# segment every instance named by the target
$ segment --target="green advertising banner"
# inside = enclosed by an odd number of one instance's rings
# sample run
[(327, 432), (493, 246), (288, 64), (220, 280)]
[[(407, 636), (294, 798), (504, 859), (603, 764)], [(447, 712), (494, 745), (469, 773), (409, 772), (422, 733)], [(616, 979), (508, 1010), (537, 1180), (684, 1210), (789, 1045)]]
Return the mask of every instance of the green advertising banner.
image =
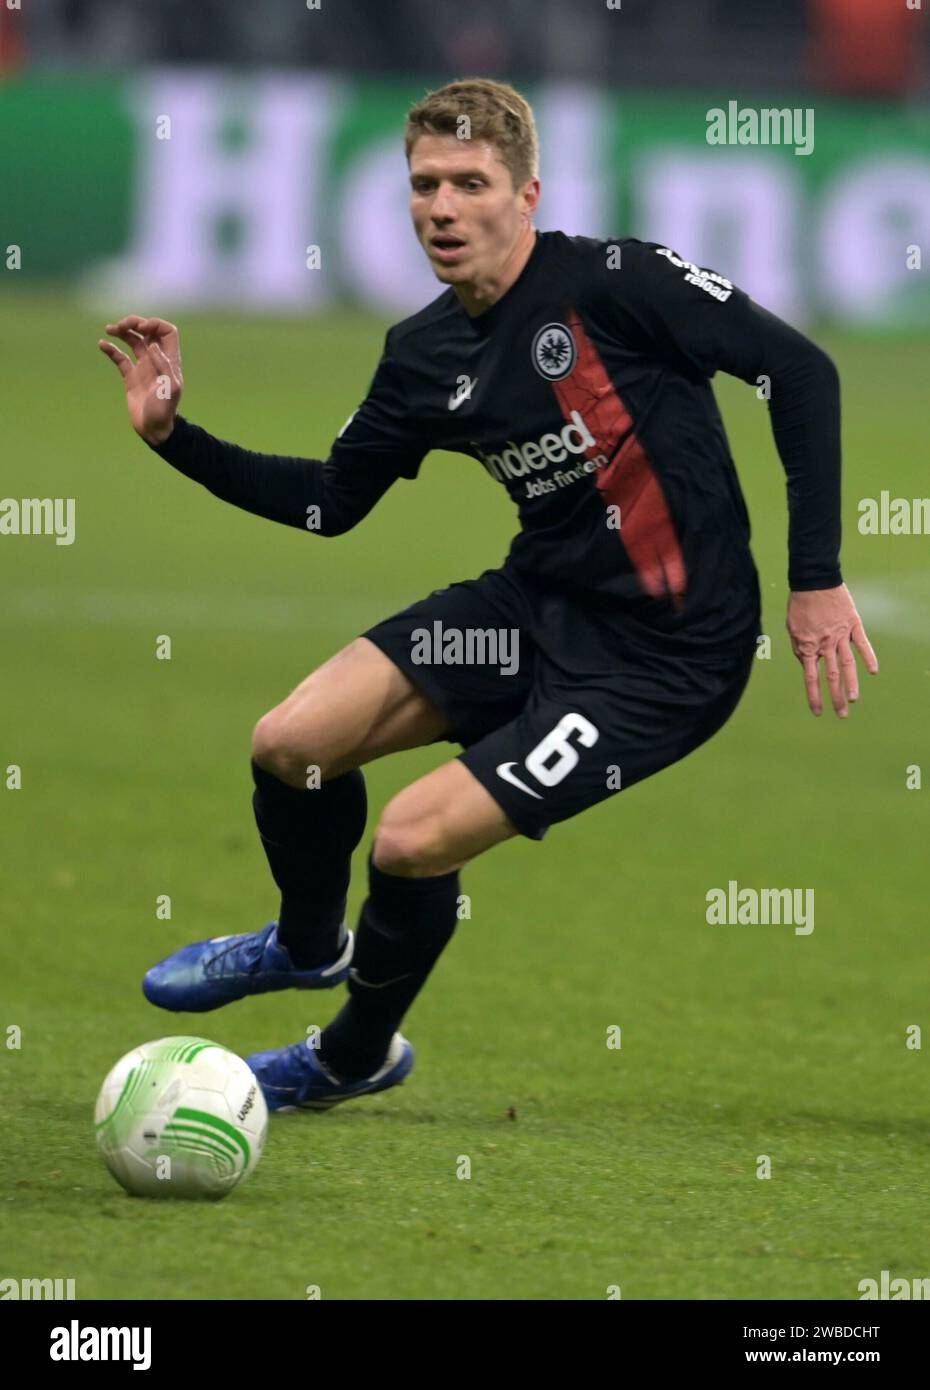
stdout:
[[(402, 138), (404, 112), (429, 83), (357, 83), (310, 73), (260, 72), (246, 76), (187, 68), (148, 70), (127, 80), (9, 79), (0, 88), (0, 249), (4, 277), (67, 277), (91, 300), (128, 292), (158, 303), (160, 313), (189, 303), (305, 313), (348, 299), (396, 316), (421, 306), (438, 291), (410, 229)], [(540, 128), (543, 194), (538, 226), (603, 238), (633, 235), (670, 245), (689, 260), (717, 269), (777, 312), (800, 321), (823, 317), (870, 326), (927, 324), (930, 296), (922, 259), (930, 250), (930, 112), (825, 101), (800, 109), (703, 96), (669, 98), (548, 84), (527, 90)]]

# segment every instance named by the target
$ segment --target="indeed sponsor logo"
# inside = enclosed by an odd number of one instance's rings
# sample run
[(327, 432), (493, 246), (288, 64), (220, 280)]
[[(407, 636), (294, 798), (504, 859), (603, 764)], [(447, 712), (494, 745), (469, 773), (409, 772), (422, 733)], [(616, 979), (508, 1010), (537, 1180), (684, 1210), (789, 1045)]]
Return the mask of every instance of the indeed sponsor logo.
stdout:
[(588, 429), (579, 411), (573, 409), (568, 422), (560, 432), (547, 432), (537, 440), (520, 445), (509, 439), (505, 448), (498, 453), (487, 453), (476, 444), (474, 447), (487, 471), (499, 481), (522, 477), (532, 470), (540, 470), (565, 461), (571, 456), (583, 454), (587, 449), (595, 447), (597, 442)]
[(566, 470), (558, 469), (552, 477), (526, 481), (525, 497), (530, 498), (540, 496), (546, 493), (551, 493), (580, 480), (587, 474), (594, 472), (606, 462), (603, 455), (599, 455), (594, 459), (588, 459), (575, 465), (572, 469)]

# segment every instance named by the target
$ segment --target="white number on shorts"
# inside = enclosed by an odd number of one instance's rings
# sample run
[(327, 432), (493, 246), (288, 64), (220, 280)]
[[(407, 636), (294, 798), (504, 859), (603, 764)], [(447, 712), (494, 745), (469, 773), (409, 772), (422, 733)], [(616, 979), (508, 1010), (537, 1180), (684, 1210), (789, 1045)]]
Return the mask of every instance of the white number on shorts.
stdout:
[[(576, 732), (580, 746), (591, 747), (599, 739), (599, 732), (592, 723), (581, 714), (572, 712), (564, 715), (555, 728), (530, 752), (525, 761), (525, 767), (545, 787), (555, 786), (577, 765), (579, 758), (576, 748), (569, 740), (569, 735)], [(555, 762), (547, 766), (548, 761), (554, 754), (558, 755)]]

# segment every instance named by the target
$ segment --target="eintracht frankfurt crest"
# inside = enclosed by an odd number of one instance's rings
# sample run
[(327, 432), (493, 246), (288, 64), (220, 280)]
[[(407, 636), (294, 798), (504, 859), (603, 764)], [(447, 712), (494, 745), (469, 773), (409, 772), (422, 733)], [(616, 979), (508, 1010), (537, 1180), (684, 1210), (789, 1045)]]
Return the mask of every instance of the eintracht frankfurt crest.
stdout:
[(548, 323), (535, 334), (532, 346), (532, 360), (537, 371), (548, 380), (558, 380), (568, 375), (573, 369), (576, 359), (576, 349), (574, 339), (569, 329), (560, 323)]

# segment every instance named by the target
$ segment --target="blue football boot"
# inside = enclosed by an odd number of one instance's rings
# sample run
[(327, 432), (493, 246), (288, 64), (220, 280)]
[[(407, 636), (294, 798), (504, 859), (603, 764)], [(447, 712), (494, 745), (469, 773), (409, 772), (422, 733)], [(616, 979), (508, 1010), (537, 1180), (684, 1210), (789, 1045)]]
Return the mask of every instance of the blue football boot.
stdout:
[(412, 1045), (399, 1033), (395, 1032), (385, 1062), (370, 1077), (358, 1080), (343, 1081), (328, 1069), (306, 1038), (285, 1048), (251, 1054), (246, 1060), (261, 1086), (269, 1111), (301, 1109), (325, 1110), (343, 1101), (365, 1094), (373, 1094), (402, 1083), (413, 1068), (415, 1054)]
[(305, 989), (332, 988), (347, 979), (354, 943), (353, 933), (349, 930), (335, 962), (306, 971), (295, 967), (286, 949), (277, 942), (277, 922), (272, 922), (261, 931), (233, 936), (224, 936), (187, 946), (153, 966), (143, 978), (143, 992), (150, 1002), (164, 1009), (182, 1012), (206, 1012), (249, 995), (290, 988)]

